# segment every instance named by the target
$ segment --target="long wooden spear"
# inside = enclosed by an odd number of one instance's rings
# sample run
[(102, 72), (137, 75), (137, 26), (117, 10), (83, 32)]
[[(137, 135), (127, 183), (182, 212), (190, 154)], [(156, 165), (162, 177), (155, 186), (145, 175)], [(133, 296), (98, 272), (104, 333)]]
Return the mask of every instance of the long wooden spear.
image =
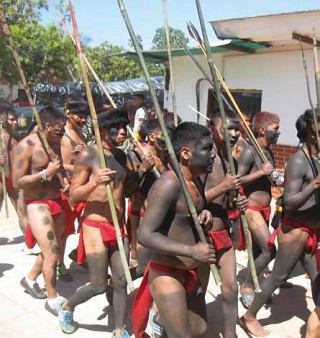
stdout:
[(173, 106), (174, 122), (175, 126), (178, 126), (177, 107), (176, 97), (174, 79), (171, 48), (170, 35), (170, 34), (167, 15), (167, 7), (166, 0), (162, 0), (163, 4), (164, 24), (165, 31), (167, 46), (168, 58), (170, 77), (170, 86), (172, 98)]
[[(101, 168), (106, 169), (106, 162), (104, 154), (103, 149), (97, 117), (91, 92), (84, 59), (82, 50), (81, 41), (75, 16), (72, 5), (71, 0), (69, 1), (70, 14), (73, 26), (74, 34), (74, 38), (76, 43), (76, 47), (82, 73), (84, 83), (89, 106), (95, 134), (97, 146), (99, 154)], [(122, 264), (124, 269), (125, 275), (128, 285), (130, 291), (134, 291), (134, 286), (131, 277), (125, 253), (118, 219), (115, 205), (110, 184), (107, 182), (106, 187), (108, 200), (114, 226), (116, 233), (119, 250)]]
[[(150, 75), (148, 70), (142, 53), (140, 48), (134, 31), (122, 0), (117, 0), (122, 15), (124, 20), (132, 42), (135, 48), (137, 54), (147, 82), (153, 101), (158, 119), (162, 130), (167, 147), (169, 155), (171, 159), (174, 169), (179, 180), (191, 215), (200, 239), (202, 242), (207, 243), (203, 230), (200, 225), (198, 218), (197, 212), (192, 199), (190, 195), (184, 178), (180, 169), (180, 167), (174, 152), (172, 144), (164, 121), (154, 88), (151, 79)], [(211, 270), (216, 281), (217, 285), (221, 285), (220, 277), (216, 265), (211, 265)]]
[[(245, 118), (242, 113), (234, 98), (218, 69), (214, 64), (214, 69), (218, 79), (223, 88), (227, 94), (235, 109), (243, 125), (245, 130), (247, 130), (247, 131), (250, 136), (250, 140), (252, 140), (252, 144), (254, 144), (256, 148), (259, 152), (258, 155), (262, 158), (264, 163), (268, 162), (268, 161), (264, 153), (247, 123)], [(192, 23), (189, 20), (188, 26), (188, 30), (192, 37), (197, 41), (198, 41), (200, 47), (205, 56), (207, 57), (207, 51), (203, 42), (200, 36)], [(224, 103), (228, 102), (225, 98)], [(210, 52), (211, 54), (211, 50), (210, 48)], [(230, 106), (230, 104), (227, 105)], [(224, 97), (223, 95), (222, 98)]]
[[(313, 27), (313, 47), (314, 61), (315, 79), (316, 87), (317, 101), (318, 111), (320, 111), (320, 78), (319, 69), (318, 56), (317, 43), (315, 31), (315, 27)], [(314, 108), (313, 111), (313, 115), (317, 140), (318, 149), (317, 150), (318, 154), (318, 158), (319, 158), (320, 152), (320, 140), (318, 124), (318, 120)]]
[[(1, 165), (2, 184), (3, 188), (3, 196), (5, 207), (6, 218), (9, 218), (8, 201), (7, 190), (6, 186), (5, 169), (4, 165)], [(3, 126), (1, 122), (0, 124), (0, 156), (4, 155), (3, 154), (2, 137), (2, 132)], [(9, 153), (7, 155), (9, 158)]]
[[(265, 155), (255, 137), (251, 129), (248, 125), (245, 118), (241, 112), (239, 108), (236, 111), (241, 120), (243, 127), (243, 129), (252, 146), (256, 152), (263, 164), (267, 162)], [(189, 57), (193, 60), (196, 65), (206, 78), (214, 89), (214, 84), (212, 80), (206, 71), (196, 58), (192, 54), (186, 45), (180, 40), (178, 40), (179, 43)], [(223, 93), (221, 93), (222, 98), (227, 108), (233, 111), (233, 109), (229, 102)], [(271, 177), (268, 174), (267, 177), (274, 188), (278, 189), (282, 195), (282, 190), (278, 187), (275, 184)], [(198, 35), (197, 41), (200, 40), (203, 45), (203, 43), (197, 31), (197, 37)], [(189, 105), (189, 107), (200, 115), (199, 112)], [(212, 88), (212, 93), (216, 98), (216, 94)], [(205, 48), (203, 50), (204, 55), (206, 56)], [(233, 96), (229, 90), (229, 96)], [(193, 25), (193, 29), (195, 29)]]
[[(196, 4), (203, 37), (206, 51), (207, 55), (207, 59), (209, 66), (211, 75), (214, 83), (214, 87), (216, 90), (217, 98), (224, 132), (224, 136), (227, 150), (228, 159), (230, 167), (231, 175), (235, 177), (236, 172), (230, 144), (230, 140), (229, 136), (225, 112), (221, 93), (219, 89), (219, 84), (217, 76), (215, 70), (215, 65), (212, 57), (211, 50), (208, 38), (203, 16), (201, 8), (200, 1), (196, 0)], [(249, 263), (254, 285), (256, 293), (261, 291), (258, 280), (254, 261), (252, 252), (252, 248), (250, 244), (250, 236), (247, 221), (245, 215), (243, 211), (241, 211), (241, 218), (243, 225), (245, 236), (246, 242), (246, 246), (249, 258)], [(238, 191), (238, 197), (240, 194)]]
[[(113, 108), (117, 108), (117, 106), (113, 99), (100, 79), (96, 73), (94, 69), (86, 57), (86, 56), (83, 52), (83, 58), (86, 64), (97, 82), (104, 93), (107, 97), (113, 107)], [(140, 150), (145, 157), (146, 155), (145, 150), (133, 132), (129, 125), (128, 124), (127, 129), (127, 130), (134, 143)], [(62, 25), (72, 41), (76, 46), (76, 42), (74, 38), (74, 37), (69, 29), (63, 19), (61, 19), (61, 21)], [(161, 175), (159, 171), (156, 167), (153, 167), (152, 171), (156, 177), (157, 179)]]
[[(39, 136), (40, 140), (43, 145), (48, 156), (50, 161), (54, 161), (57, 157), (53, 152), (47, 141), (39, 114), (33, 101), (30, 90), (21, 65), (18, 53), (13, 41), (8, 24), (7, 24), (5, 15), (3, 9), (2, 5), (0, 5), (0, 16), (4, 34), (7, 36), (9, 42), (9, 46), (13, 54), (14, 60), (17, 66), (19, 74), (27, 96), (29, 103), (31, 107), (38, 126)], [(58, 178), (62, 187), (66, 186), (65, 185), (63, 177), (62, 172), (58, 172), (57, 175)], [(69, 204), (71, 209), (74, 210), (73, 206), (68, 197)]]

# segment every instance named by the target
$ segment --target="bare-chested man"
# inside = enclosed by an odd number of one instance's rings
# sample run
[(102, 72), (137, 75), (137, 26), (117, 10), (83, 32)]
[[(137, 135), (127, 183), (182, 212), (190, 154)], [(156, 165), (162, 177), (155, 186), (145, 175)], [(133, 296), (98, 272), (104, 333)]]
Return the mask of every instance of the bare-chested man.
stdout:
[[(90, 112), (87, 102), (83, 100), (79, 101), (71, 101), (66, 104), (66, 111), (68, 118), (65, 129), (65, 133), (61, 143), (61, 148), (63, 164), (67, 174), (70, 183), (71, 183), (75, 160), (76, 156), (87, 146), (85, 140), (82, 129), (86, 122)], [(61, 260), (59, 265), (57, 268), (57, 278), (67, 282), (72, 281), (72, 277), (63, 263), (63, 256), (66, 240), (69, 235), (75, 232), (75, 228), (74, 223), (77, 218), (79, 223), (84, 206), (84, 203), (73, 204), (74, 209), (72, 211), (68, 202), (67, 196), (63, 194), (62, 197), (64, 205), (66, 220), (66, 228), (63, 242), (64, 246), (61, 249)], [(74, 255), (77, 256), (77, 249)]]
[[(40, 118), (44, 128), (44, 134), (53, 153), (56, 158), (51, 163), (38, 133), (33, 133), (22, 140), (15, 149), (13, 167), (13, 184), (18, 188), (23, 190), (28, 222), (31, 228), (33, 234), (41, 250), (41, 255), (37, 256), (36, 263), (29, 273), (20, 282), (21, 286), (30, 294), (35, 298), (46, 298), (46, 294), (39, 286), (36, 279), (42, 271), (48, 297), (45, 308), (51, 313), (56, 314), (56, 304), (59, 297), (56, 290), (56, 268), (59, 252), (59, 246), (65, 227), (65, 218), (60, 194), (62, 188), (59, 180), (56, 174), (60, 171), (65, 175), (64, 171), (61, 164), (61, 140), (64, 134), (64, 129), (66, 122), (66, 115), (55, 106), (47, 106), (40, 111)], [(66, 176), (65, 179), (65, 190), (69, 187)]]
[[(320, 194), (320, 165), (318, 157), (317, 141), (313, 119), (313, 115), (311, 110), (307, 110), (304, 114), (299, 117), (296, 123), (297, 135), (300, 141), (300, 147), (290, 158), (287, 164), (285, 172), (284, 194), (283, 201), (285, 214), (278, 228), (278, 250), (271, 276), (263, 281), (261, 285), (262, 292), (257, 294), (252, 304), (241, 320), (242, 327), (256, 336), (267, 336), (269, 332), (262, 327), (256, 318), (257, 313), (267, 300), (275, 289), (280, 286), (288, 276), (299, 260), (310, 277), (312, 285), (313, 297), (318, 309), (320, 305), (319, 300), (319, 295), (320, 279), (316, 267), (315, 256), (309, 253), (315, 253), (318, 241), (316, 237), (320, 224), (319, 212), (320, 204), (319, 200)], [(314, 333), (310, 327), (308, 338), (314, 338), (319, 337), (319, 332)]]
[[(4, 165), (5, 171), (6, 190), (11, 201), (17, 212), (19, 220), (19, 225), (22, 232), (25, 233), (26, 224), (27, 224), (24, 204), (23, 197), (23, 192), (13, 187), (12, 180), (12, 171), (13, 155), (14, 153), (13, 148), (17, 145), (17, 141), (13, 138), (13, 132), (17, 130), (18, 124), (18, 115), (16, 111), (12, 108), (7, 106), (0, 106), (0, 121), (3, 125), (2, 134), (2, 156), (0, 156), (0, 165)], [(4, 197), (4, 195), (1, 172), (0, 174), (0, 209), (2, 208)]]
[[(252, 128), (253, 132), (268, 161), (267, 163), (262, 163), (259, 157), (251, 145), (244, 150), (238, 162), (238, 174), (240, 175), (243, 188), (248, 200), (248, 208), (246, 211), (246, 216), (252, 239), (252, 246), (256, 269), (258, 277), (267, 266), (270, 261), (274, 258), (276, 251), (274, 246), (270, 252), (268, 248), (268, 241), (270, 237), (269, 225), (271, 194), (271, 187), (270, 176), (274, 171), (274, 161), (272, 152), (270, 148), (272, 144), (276, 143), (280, 134), (279, 129), (279, 117), (275, 114), (268, 112), (259, 112), (253, 117)], [(241, 286), (240, 291), (242, 304), (248, 309), (254, 298), (253, 280), (248, 266), (247, 279)]]
[[(240, 126), (240, 135), (238, 140), (234, 146), (232, 150), (232, 154), (234, 158), (239, 159), (243, 151), (250, 143), (244, 129), (245, 127), (241, 125)], [(250, 126), (251, 128), (250, 114), (246, 113), (242, 113), (246, 122), (249, 128)]]
[[(139, 224), (147, 205), (147, 196), (150, 189), (156, 180), (157, 178), (153, 172), (149, 172), (145, 176), (144, 180), (136, 193), (130, 196), (130, 201), (128, 209), (128, 217), (130, 221), (132, 240), (131, 253), (134, 249), (137, 253), (138, 266), (136, 270), (136, 277), (141, 277), (148, 262), (151, 254), (150, 249), (144, 248), (136, 242), (137, 240), (136, 235)], [(168, 169), (168, 162), (165, 143), (160, 125), (158, 119), (150, 119), (143, 123), (140, 129), (146, 136), (147, 140), (144, 146), (145, 151), (151, 154), (155, 161), (159, 174), (162, 173)], [(128, 156), (135, 170), (137, 171), (141, 165), (142, 161), (143, 155), (137, 146), (135, 149), (128, 152)]]
[(102, 144), (108, 169), (101, 169), (98, 150), (96, 146), (91, 146), (85, 149), (77, 156), (75, 164), (71, 192), (72, 201), (76, 203), (86, 201), (80, 235), (83, 241), (83, 245), (78, 247), (80, 257), (85, 251), (90, 275), (90, 283), (82, 287), (67, 300), (60, 300), (58, 306), (60, 327), (64, 333), (71, 333), (75, 331), (73, 316), (74, 310), (76, 306), (83, 303), (93, 297), (106, 291), (106, 272), (109, 263), (112, 271), (113, 287), (113, 307), (115, 322), (115, 329), (111, 337), (129, 337), (124, 325), (127, 301), (127, 285), (117, 243), (117, 239), (107, 198), (106, 183), (110, 183), (117, 212), (117, 216), (121, 227), (122, 236), (125, 236), (123, 224), (124, 212), (124, 197), (132, 193), (131, 189), (137, 189), (141, 178), (145, 175), (145, 172), (153, 167), (155, 163), (148, 163), (149, 157), (144, 158), (143, 163), (138, 172), (129, 169), (125, 153), (116, 146), (123, 144), (126, 137), (126, 127), (129, 123), (127, 111), (120, 109), (112, 109), (98, 114), (98, 122), (101, 134)]
[[(148, 205), (138, 231), (138, 240), (144, 246), (153, 250), (150, 265), (145, 274), (135, 300), (133, 315), (133, 330), (136, 338), (145, 337), (145, 331), (149, 310), (149, 305), (153, 299), (156, 304), (163, 324), (169, 337), (203, 337), (207, 329), (205, 297), (196, 273), (196, 269), (200, 261), (213, 263), (215, 259), (213, 246), (199, 241), (179, 181), (174, 171), (168, 170), (162, 174), (152, 187), (148, 196)], [(211, 214), (205, 210), (205, 198), (202, 184), (198, 176), (211, 171), (214, 155), (212, 148), (213, 143), (207, 128), (192, 122), (184, 122), (174, 130), (172, 138), (174, 149), (180, 163), (180, 167), (199, 216), (200, 222), (207, 228), (211, 228), (212, 222)]]
[[(228, 213), (228, 209), (235, 204), (233, 190), (241, 188), (241, 182), (238, 176), (230, 176), (230, 168), (224, 134), (222, 120), (220, 116), (220, 112), (217, 110), (210, 115), (210, 121), (208, 127), (214, 141), (215, 149), (217, 156), (214, 163), (212, 172), (206, 177), (205, 182), (206, 198), (208, 203), (207, 207), (211, 212), (213, 216), (213, 227), (208, 233), (214, 245), (216, 252), (217, 264), (221, 278), (222, 284), (221, 288), (222, 296), (222, 306), (225, 322), (223, 335), (225, 338), (236, 337), (236, 324), (238, 319), (237, 294), (236, 265), (235, 254), (232, 241), (229, 234)], [(232, 111), (226, 109), (226, 119), (229, 137), (232, 148), (237, 141), (239, 136), (239, 120), (236, 114)], [(201, 267), (201, 281), (204, 288), (207, 288), (209, 277), (209, 270), (206, 264)], [(245, 198), (241, 197), (236, 203), (238, 207), (244, 210), (247, 203)]]

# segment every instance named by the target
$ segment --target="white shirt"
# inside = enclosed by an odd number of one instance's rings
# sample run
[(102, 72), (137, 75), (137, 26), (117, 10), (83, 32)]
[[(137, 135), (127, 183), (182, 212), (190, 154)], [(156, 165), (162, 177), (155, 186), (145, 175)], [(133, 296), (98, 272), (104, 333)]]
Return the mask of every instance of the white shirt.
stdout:
[(141, 107), (137, 109), (135, 114), (134, 123), (133, 132), (138, 132), (138, 129), (139, 123), (141, 120), (145, 120), (147, 116), (146, 116), (147, 114), (145, 113), (147, 113), (144, 107)]

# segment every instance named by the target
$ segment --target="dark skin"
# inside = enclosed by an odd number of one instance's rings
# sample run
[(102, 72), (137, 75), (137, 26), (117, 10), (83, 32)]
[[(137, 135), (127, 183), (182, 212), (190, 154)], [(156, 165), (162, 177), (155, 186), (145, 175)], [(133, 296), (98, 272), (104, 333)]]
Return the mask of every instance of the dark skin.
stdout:
[[(3, 115), (0, 119), (3, 124), (3, 121), (1, 120), (6, 118), (6, 128), (2, 128), (2, 156), (0, 156), (0, 165), (4, 165), (5, 171), (5, 177), (8, 179), (12, 179), (12, 167), (14, 151), (13, 150), (17, 143), (13, 137), (11, 133), (17, 129), (18, 119), (16, 115), (9, 112)], [(11, 191), (6, 190), (11, 201), (17, 212), (19, 219), (19, 224), (22, 232), (24, 233), (27, 222), (26, 217), (23, 198), (23, 192), (16, 189), (14, 189)], [(0, 208), (2, 207), (4, 195), (3, 186), (2, 180), (0, 180)]]
[[(229, 205), (234, 203), (233, 191), (241, 187), (241, 182), (239, 176), (230, 176), (230, 171), (222, 125), (222, 119), (219, 117), (214, 120), (214, 126), (209, 126), (213, 139), (215, 143), (217, 156), (214, 163), (212, 172), (207, 176), (206, 180), (205, 193), (208, 204), (208, 208), (211, 212), (213, 216), (213, 224), (212, 231), (216, 231), (228, 229), (228, 211)], [(237, 298), (236, 263), (234, 249), (233, 247), (216, 252), (216, 254), (219, 272), (222, 283), (221, 289), (223, 302), (223, 311), (225, 320), (224, 337), (236, 337), (236, 332), (235, 330), (238, 317)], [(239, 136), (239, 124), (238, 120), (227, 119), (228, 132), (231, 145), (235, 144)], [(205, 290), (208, 284), (210, 272), (207, 265), (202, 264), (200, 269), (201, 273), (201, 282)], [(241, 196), (236, 202), (237, 207), (243, 210), (246, 208), (247, 200)]]
[(62, 140), (61, 145), (62, 157), (64, 165), (65, 170), (67, 171), (68, 177), (72, 177), (72, 174), (74, 166), (75, 159), (78, 154), (86, 147), (85, 139), (82, 133), (82, 126), (86, 123), (88, 115), (81, 113), (70, 113), (65, 129), (65, 134)]
[[(316, 175), (312, 172), (311, 165), (319, 172), (320, 168), (320, 164), (311, 155), (317, 156), (317, 150), (315, 145), (316, 137), (315, 133), (310, 130), (306, 140), (298, 151), (290, 157), (285, 170), (284, 197), (284, 207), (288, 218), (299, 222), (303, 225), (311, 229), (320, 228), (319, 209), (319, 201), (316, 201), (316, 196), (320, 191), (320, 174)], [(243, 327), (248, 331), (257, 336), (267, 336), (269, 332), (263, 328), (256, 318), (258, 312), (272, 293), (288, 276), (299, 260), (308, 274), (312, 285), (314, 301), (318, 294), (319, 276), (316, 269), (315, 257), (305, 252), (305, 248), (308, 236), (308, 233), (297, 228), (290, 228), (284, 224), (280, 224), (278, 232), (278, 249), (271, 277), (263, 281), (261, 285), (262, 292), (257, 294), (251, 306), (241, 319)]]
[[(59, 199), (62, 187), (56, 174), (62, 170), (60, 145), (66, 123), (66, 119), (58, 119), (53, 124), (45, 123), (44, 134), (56, 158), (51, 163), (40, 141), (39, 136), (35, 133), (28, 136), (21, 141), (15, 149), (13, 165), (13, 183), (17, 188), (22, 189), (26, 200), (50, 200)], [(63, 212), (54, 217), (50, 213), (48, 205), (44, 204), (31, 204), (26, 207), (27, 215), (27, 219), (33, 234), (41, 250), (41, 254), (37, 258), (35, 265), (29, 273), (27, 277), (31, 280), (35, 280), (42, 271), (49, 299), (57, 297), (55, 281), (56, 281), (56, 265), (58, 261), (59, 251), (59, 247), (64, 230), (65, 224), (65, 217)], [(42, 182), (41, 170), (45, 170), (47, 182)], [(70, 187), (65, 176), (65, 191)]]
[[(279, 123), (271, 123), (264, 127), (260, 127), (257, 136), (257, 141), (263, 150), (265, 155), (269, 162), (263, 164), (252, 146), (248, 146), (241, 155), (238, 164), (238, 173), (241, 177), (241, 181), (248, 199), (249, 206), (268, 207), (271, 201), (271, 189), (270, 176), (274, 170), (274, 166), (273, 155), (270, 146), (276, 143), (280, 134), (279, 129)], [(275, 248), (269, 253), (268, 246), (268, 240), (271, 235), (269, 231), (268, 225), (259, 211), (246, 209), (246, 216), (248, 225), (253, 241), (252, 245), (256, 268), (258, 276), (275, 256)], [(244, 292), (253, 292), (253, 282), (251, 274), (248, 272), (246, 280), (241, 287)]]
[[(146, 265), (150, 258), (150, 250), (144, 248), (137, 243), (137, 230), (141, 217), (134, 215), (130, 215), (131, 232), (132, 236), (131, 251), (131, 255), (135, 256), (139, 259), (139, 264), (136, 270), (137, 276), (142, 276)], [(163, 140), (163, 135), (161, 130), (155, 130), (152, 132), (148, 133), (148, 141), (144, 149), (148, 156), (152, 156), (156, 167), (162, 174), (167, 168), (165, 167), (163, 158), (165, 154), (164, 148), (160, 147), (158, 140)], [(140, 188), (135, 194), (130, 196), (130, 201), (133, 209), (145, 211), (147, 204), (147, 189), (150, 189), (152, 184), (156, 179), (153, 173), (148, 173), (148, 182), (144, 183), (149, 185), (143, 188), (143, 194)], [(129, 152), (128, 155), (130, 161), (131, 161), (135, 171), (139, 170), (142, 164), (135, 153), (136, 152)], [(137, 146), (135, 150), (141, 158), (145, 157)]]
[[(138, 240), (144, 246), (152, 249), (152, 261), (157, 263), (184, 270), (197, 267), (200, 262), (214, 263), (215, 259), (214, 251), (212, 245), (199, 242), (195, 237), (192, 220), (179, 182), (174, 172), (170, 170), (162, 174), (152, 187), (148, 197), (148, 206), (138, 230)], [(198, 283), (188, 295), (183, 286), (185, 276), (170, 273), (160, 272), (150, 268), (149, 277), (149, 285), (153, 299), (157, 306), (159, 314), (169, 337), (202, 337), (206, 329), (206, 313), (204, 295)], [(211, 227), (212, 218), (208, 211), (202, 211), (205, 204), (201, 186), (197, 176), (211, 170), (214, 154), (212, 150), (212, 141), (209, 136), (192, 146), (184, 147), (180, 151), (180, 167), (199, 216), (200, 223), (207, 229)]]
[[(125, 125), (120, 125), (109, 129), (105, 128), (101, 130), (101, 135), (102, 143), (108, 168), (101, 169), (99, 154), (96, 146), (92, 146), (85, 149), (77, 156), (74, 169), (73, 180), (71, 188), (71, 198), (76, 203), (86, 200), (86, 205), (83, 217), (92, 220), (113, 223), (113, 219), (111, 213), (108, 203), (107, 191), (105, 185), (110, 184), (117, 213), (118, 220), (122, 219), (124, 214), (125, 194), (125, 187), (129, 178), (130, 182), (135, 182), (129, 175), (134, 176), (132, 169), (128, 165), (125, 154), (119, 149), (116, 146), (122, 143), (126, 136), (126, 132)], [(63, 304), (63, 309), (73, 311), (76, 306), (86, 301), (96, 295), (105, 292), (106, 288), (106, 270), (109, 263), (110, 265), (113, 277), (113, 285), (114, 289), (113, 302), (113, 307), (115, 319), (115, 335), (119, 335), (123, 329), (125, 317), (127, 300), (126, 283), (124, 272), (121, 262), (118, 246), (110, 247), (102, 240), (100, 229), (88, 226), (83, 222), (83, 232), (84, 242), (90, 274), (90, 284), (86, 285), (81, 288)], [(135, 180), (138, 181), (136, 176)]]
[[(243, 151), (249, 144), (246, 134), (242, 126), (240, 128), (240, 135), (238, 140), (234, 146), (232, 152), (233, 157), (237, 159), (238, 160)], [(251, 123), (250, 119), (248, 115), (243, 114), (245, 120), (249, 128), (250, 126), (251, 128)]]

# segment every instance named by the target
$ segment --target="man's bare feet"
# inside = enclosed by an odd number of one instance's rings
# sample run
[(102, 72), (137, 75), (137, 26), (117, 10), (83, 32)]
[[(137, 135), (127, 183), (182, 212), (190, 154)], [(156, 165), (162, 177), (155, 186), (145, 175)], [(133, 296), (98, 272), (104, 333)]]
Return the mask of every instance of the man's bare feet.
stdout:
[(240, 325), (242, 328), (242, 329), (251, 334), (258, 337), (264, 337), (268, 336), (270, 332), (264, 329), (261, 325), (255, 318), (251, 319), (245, 318), (245, 315), (240, 318)]

